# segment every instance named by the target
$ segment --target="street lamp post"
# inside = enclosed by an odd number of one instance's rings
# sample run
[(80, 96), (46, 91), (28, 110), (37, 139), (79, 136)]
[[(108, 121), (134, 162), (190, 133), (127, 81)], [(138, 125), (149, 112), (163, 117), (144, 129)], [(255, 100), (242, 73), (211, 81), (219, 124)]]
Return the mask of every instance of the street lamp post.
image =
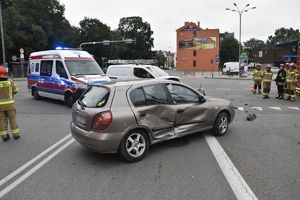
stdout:
[(239, 14), (239, 58), (241, 54), (241, 28), (242, 14), (252, 9), (256, 9), (256, 7), (250, 7), (249, 9), (250, 4), (248, 4), (242, 9), (239, 8), (236, 3), (232, 4), (237, 8), (235, 9), (226, 8), (226, 10), (236, 12)]
[(2, 13), (2, 9), (1, 4), (0, 2), (0, 22), (1, 34), (2, 50), (3, 65), (6, 66), (5, 50), (4, 39), (3, 23)]

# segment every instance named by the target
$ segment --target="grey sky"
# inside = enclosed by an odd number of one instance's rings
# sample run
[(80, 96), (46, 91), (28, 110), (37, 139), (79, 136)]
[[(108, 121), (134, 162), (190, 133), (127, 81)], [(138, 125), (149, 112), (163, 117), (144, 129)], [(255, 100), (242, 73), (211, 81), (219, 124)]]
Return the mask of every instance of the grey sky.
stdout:
[(233, 3), (236, 2), (240, 8), (249, 3), (252, 6), (256, 6), (256, 9), (243, 14), (242, 17), (242, 42), (254, 37), (261, 40), (266, 41), (269, 35), (273, 35), (276, 29), (282, 27), (289, 28), (300, 29), (300, 15), (299, 11), (300, 5), (300, 0), (204, 0), (183, 0), (179, 1), (173, 0), (60, 0), (61, 3), (65, 5), (65, 17), (69, 20), (72, 25), (79, 26), (79, 22), (86, 16), (92, 18), (97, 18), (102, 22), (114, 29), (118, 27), (119, 20), (123, 17), (137, 16), (141, 16), (145, 22), (149, 22), (154, 33), (154, 49), (161, 50), (168, 50), (175, 51), (176, 47), (176, 29), (182, 26), (185, 21), (196, 22), (200, 21), (201, 28), (219, 28), (221, 32), (234, 32), (237, 39), (239, 35), (239, 18), (237, 13), (225, 10), (226, 7), (230, 8), (234, 8)]

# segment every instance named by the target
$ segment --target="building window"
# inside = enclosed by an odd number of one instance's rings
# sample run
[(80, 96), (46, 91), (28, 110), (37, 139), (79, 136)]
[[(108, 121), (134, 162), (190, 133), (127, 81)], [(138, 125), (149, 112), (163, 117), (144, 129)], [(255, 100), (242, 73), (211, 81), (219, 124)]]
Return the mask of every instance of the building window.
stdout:
[(195, 49), (193, 52), (193, 56), (197, 56), (197, 51)]
[(193, 37), (196, 37), (196, 31), (193, 31)]
[(197, 64), (195, 59), (193, 62), (193, 67), (196, 67), (196, 63)]

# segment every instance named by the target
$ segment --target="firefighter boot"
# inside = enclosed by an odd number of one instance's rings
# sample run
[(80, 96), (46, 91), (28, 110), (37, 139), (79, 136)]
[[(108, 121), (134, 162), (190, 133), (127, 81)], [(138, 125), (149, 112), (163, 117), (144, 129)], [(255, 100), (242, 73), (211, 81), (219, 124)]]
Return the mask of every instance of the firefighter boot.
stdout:
[(5, 135), (1, 135), (2, 140), (5, 142), (9, 140), (10, 138), (9, 134)]

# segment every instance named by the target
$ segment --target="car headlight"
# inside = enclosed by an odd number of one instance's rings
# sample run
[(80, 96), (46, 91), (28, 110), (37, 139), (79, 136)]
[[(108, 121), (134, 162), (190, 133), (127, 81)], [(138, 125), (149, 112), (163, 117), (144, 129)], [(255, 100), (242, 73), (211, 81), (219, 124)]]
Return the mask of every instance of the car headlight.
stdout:
[(76, 87), (79, 88), (83, 89), (87, 89), (88, 85), (84, 83), (76, 83)]

